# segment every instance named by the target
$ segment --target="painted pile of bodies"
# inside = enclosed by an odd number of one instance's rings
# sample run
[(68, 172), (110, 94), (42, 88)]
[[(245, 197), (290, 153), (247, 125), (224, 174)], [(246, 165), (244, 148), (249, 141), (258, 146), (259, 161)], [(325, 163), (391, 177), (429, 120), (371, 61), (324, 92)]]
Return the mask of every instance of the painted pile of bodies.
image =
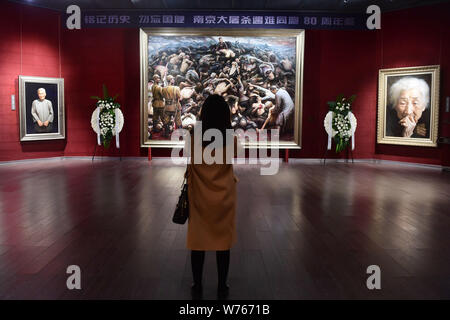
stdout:
[[(218, 43), (209, 46), (193, 45), (161, 48), (158, 52), (149, 54), (149, 62), (148, 79), (152, 79), (155, 74), (161, 77), (164, 86), (168, 84), (167, 78), (181, 90), (181, 116), (183, 127), (187, 128), (193, 125), (198, 115), (204, 100), (211, 94), (221, 94), (229, 104), (232, 115), (232, 126), (236, 129), (240, 128), (244, 130), (262, 128), (263, 126), (267, 129), (275, 127), (275, 121), (266, 121), (269, 115), (269, 110), (274, 107), (275, 96), (269, 89), (273, 85), (286, 90), (293, 100), (295, 93), (295, 49), (287, 48), (284, 52), (272, 50), (268, 44), (247, 46), (243, 46), (237, 42), (233, 43), (219, 39)], [(154, 127), (152, 118), (149, 119), (150, 135)], [(159, 123), (160, 128), (167, 124)], [(170, 125), (171, 131), (174, 125)]]

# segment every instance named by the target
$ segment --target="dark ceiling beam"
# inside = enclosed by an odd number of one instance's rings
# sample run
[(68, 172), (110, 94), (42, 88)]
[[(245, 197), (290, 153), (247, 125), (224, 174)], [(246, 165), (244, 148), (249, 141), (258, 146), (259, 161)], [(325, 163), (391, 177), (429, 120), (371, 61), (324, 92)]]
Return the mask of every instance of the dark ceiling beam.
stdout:
[[(314, 11), (343, 12), (359, 12), (371, 4), (375, 3), (381, 6), (382, 12), (394, 11), (446, 2), (450, 0), (382, 0), (378, 1), (374, 0), (350, 0), (346, 3), (342, 0), (208, 0), (204, 1), (198, 0), (174, 0), (175, 7), (172, 4), (172, 0), (136, 0), (136, 2), (131, 2), (131, 0), (35, 0), (31, 1), (27, 0), (8, 0), (13, 2), (60, 11), (64, 12), (69, 4), (74, 4), (79, 6), (83, 9), (122, 9), (129, 8), (162, 10), (173, 9), (177, 9), (184, 10), (188, 9), (198, 10), (205, 9), (214, 10), (218, 8), (228, 10), (270, 10), (275, 11), (279, 10)], [(221, 1), (220, 6), (214, 5), (214, 1)]]
[[(195, 1), (196, 5), (197, 10), (198, 9), (202, 8), (202, 5), (200, 0), (197, 0)], [(215, 0), (211, 0), (213, 1)]]

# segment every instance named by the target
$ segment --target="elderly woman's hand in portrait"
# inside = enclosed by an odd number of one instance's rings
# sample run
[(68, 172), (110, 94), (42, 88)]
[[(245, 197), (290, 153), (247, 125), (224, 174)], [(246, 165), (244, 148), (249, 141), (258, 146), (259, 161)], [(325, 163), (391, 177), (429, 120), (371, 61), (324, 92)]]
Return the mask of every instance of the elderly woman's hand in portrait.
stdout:
[(402, 133), (403, 137), (410, 137), (413, 135), (417, 122), (415, 121), (413, 113), (403, 118), (399, 121), (399, 124), (403, 126), (403, 131)]

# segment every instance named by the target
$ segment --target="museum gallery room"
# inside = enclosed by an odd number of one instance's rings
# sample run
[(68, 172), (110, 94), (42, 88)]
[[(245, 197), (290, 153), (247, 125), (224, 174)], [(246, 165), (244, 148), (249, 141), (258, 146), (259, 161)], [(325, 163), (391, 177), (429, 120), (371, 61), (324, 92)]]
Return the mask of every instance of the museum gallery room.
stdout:
[[(82, 299), (209, 300), (450, 299), (450, 28), (450, 1), (282, 0), (273, 1), (103, 0), (2, 0), (0, 14), (2, 37), (0, 48), (0, 286), (0, 299)], [(203, 135), (204, 161), (189, 164), (190, 133), (201, 140), (202, 133), (213, 132), (214, 136)], [(218, 160), (229, 142), (236, 143), (229, 162), (207, 162), (208, 154)]]

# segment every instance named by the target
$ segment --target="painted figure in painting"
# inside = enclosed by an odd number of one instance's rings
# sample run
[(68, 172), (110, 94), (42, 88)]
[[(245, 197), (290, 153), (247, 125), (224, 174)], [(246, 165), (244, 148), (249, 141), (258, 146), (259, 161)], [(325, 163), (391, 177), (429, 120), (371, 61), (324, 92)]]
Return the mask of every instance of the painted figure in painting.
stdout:
[(164, 123), (165, 127), (165, 136), (169, 136), (174, 129), (182, 127), (181, 114), (181, 108), (180, 101), (181, 97), (180, 88), (175, 85), (174, 77), (168, 74), (167, 79), (168, 84), (162, 90), (162, 95), (165, 101), (165, 111), (164, 109), (165, 117)]
[(276, 117), (275, 124), (280, 129), (281, 134), (286, 131), (293, 130), (293, 124), (294, 108), (295, 106), (293, 101), (288, 92), (282, 88), (278, 88), (277, 86), (271, 86), (270, 88), (271, 92), (275, 95), (275, 105), (270, 113), (272, 116)]
[(44, 88), (40, 88), (37, 90), (38, 98), (32, 102), (31, 113), (33, 118), (34, 128), (36, 133), (47, 133), (52, 131), (52, 125), (54, 117), (54, 113), (52, 103), (51, 101), (46, 99), (46, 91)]
[(163, 121), (164, 117), (164, 106), (165, 108), (164, 100), (162, 92), (162, 87), (160, 81), (160, 77), (157, 73), (153, 77), (153, 84), (151, 89), (152, 95), (153, 118), (156, 122), (158, 122)]

